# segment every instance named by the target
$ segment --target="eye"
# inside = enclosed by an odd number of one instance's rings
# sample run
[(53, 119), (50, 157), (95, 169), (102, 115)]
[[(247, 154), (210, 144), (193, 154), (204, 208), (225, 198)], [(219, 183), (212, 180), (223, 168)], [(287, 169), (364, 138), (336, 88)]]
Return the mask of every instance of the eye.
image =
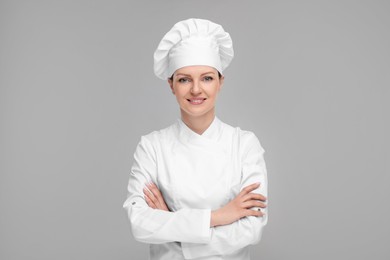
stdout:
[(209, 76), (205, 76), (204, 79), (204, 81), (212, 81), (213, 79), (213, 77)]
[(178, 81), (180, 83), (185, 83), (190, 82), (190, 79), (185, 77), (181, 78), (179, 78)]

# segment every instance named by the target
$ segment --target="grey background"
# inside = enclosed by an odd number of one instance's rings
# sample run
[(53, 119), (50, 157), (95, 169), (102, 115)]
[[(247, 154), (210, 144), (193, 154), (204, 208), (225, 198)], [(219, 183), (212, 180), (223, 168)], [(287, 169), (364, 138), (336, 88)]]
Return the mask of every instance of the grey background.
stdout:
[(217, 104), (217, 114), (223, 122), (255, 132), (266, 150), (266, 160), (269, 173), (269, 222), (261, 243), (252, 248), (253, 259), (390, 259), (389, 197), (389, 121), (390, 45), (389, 26), (389, 1), (0, 1), (0, 8), (0, 232), (0, 259), (147, 259), (147, 246), (132, 239), (123, 205), (133, 153), (141, 135), (168, 126), (180, 116), (178, 106), (166, 83), (154, 77), (152, 55), (160, 39), (177, 21), (192, 17), (205, 18), (221, 24), (232, 35), (236, 55), (230, 67), (225, 72), (226, 80)]

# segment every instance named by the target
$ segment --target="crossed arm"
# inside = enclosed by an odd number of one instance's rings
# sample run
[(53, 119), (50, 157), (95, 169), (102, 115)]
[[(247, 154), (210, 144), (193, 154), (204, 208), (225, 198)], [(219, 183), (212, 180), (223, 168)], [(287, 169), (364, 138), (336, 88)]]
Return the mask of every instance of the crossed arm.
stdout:
[(246, 136), (246, 143), (250, 144), (245, 154), (243, 154), (242, 167), (241, 190), (236, 197), (217, 210), (183, 208), (174, 212), (169, 211), (163, 196), (155, 184), (148, 184), (145, 188), (145, 183), (156, 180), (156, 165), (153, 147), (147, 139), (142, 138), (134, 156), (135, 160), (132, 168), (128, 185), (128, 197), (123, 205), (128, 214), (133, 234), (136, 240), (141, 242), (157, 244), (177, 241), (181, 242), (183, 253), (187, 260), (204, 256), (229, 254), (251, 244), (257, 244), (262, 236), (263, 228), (266, 224), (268, 217), (262, 212), (267, 212), (266, 198), (267, 192), (267, 175), (263, 155), (264, 151), (255, 136), (251, 134)]
[[(258, 183), (254, 183), (243, 188), (241, 192), (232, 200), (223, 207), (213, 211), (211, 213), (210, 227), (212, 227), (230, 224), (244, 217), (251, 216), (262, 217), (266, 214), (259, 209), (262, 208), (266, 208), (266, 197), (260, 194), (254, 193), (250, 193), (257, 188), (262, 184)], [(169, 210), (161, 193), (157, 186), (153, 182), (149, 182), (143, 190), (145, 196), (145, 200), (149, 207), (166, 211), (170, 211)], [(254, 207), (258, 207), (260, 208), (257, 210), (250, 209)]]

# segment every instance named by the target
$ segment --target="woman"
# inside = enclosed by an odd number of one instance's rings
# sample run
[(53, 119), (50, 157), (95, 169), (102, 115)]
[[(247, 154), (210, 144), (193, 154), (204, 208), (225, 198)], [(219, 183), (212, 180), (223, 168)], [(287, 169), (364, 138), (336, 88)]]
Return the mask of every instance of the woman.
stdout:
[(266, 207), (267, 182), (265, 163), (263, 157), (264, 151), (254, 133), (224, 123), (215, 116), (215, 103), (224, 80), (223, 70), (228, 66), (233, 57), (231, 36), (219, 25), (203, 19), (190, 19), (177, 23), (162, 39), (154, 55), (154, 69), (157, 76), (168, 81), (171, 91), (175, 95), (180, 108), (181, 118), (169, 127), (142, 136), (135, 152), (128, 187), (128, 197), (124, 204), (128, 214), (133, 234), (136, 240), (150, 244), (150, 259), (165, 259), (169, 260), (182, 259), (250, 259), (248, 245), (259, 243), (263, 229), (267, 222)]

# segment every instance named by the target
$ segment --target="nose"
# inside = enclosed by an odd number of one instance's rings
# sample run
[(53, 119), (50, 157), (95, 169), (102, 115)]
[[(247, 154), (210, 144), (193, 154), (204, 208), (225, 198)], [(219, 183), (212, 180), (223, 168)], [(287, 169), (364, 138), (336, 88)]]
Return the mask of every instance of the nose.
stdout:
[(192, 94), (196, 95), (200, 93), (201, 93), (202, 89), (201, 90), (200, 82), (196, 80), (194, 80), (190, 91), (191, 91)]

